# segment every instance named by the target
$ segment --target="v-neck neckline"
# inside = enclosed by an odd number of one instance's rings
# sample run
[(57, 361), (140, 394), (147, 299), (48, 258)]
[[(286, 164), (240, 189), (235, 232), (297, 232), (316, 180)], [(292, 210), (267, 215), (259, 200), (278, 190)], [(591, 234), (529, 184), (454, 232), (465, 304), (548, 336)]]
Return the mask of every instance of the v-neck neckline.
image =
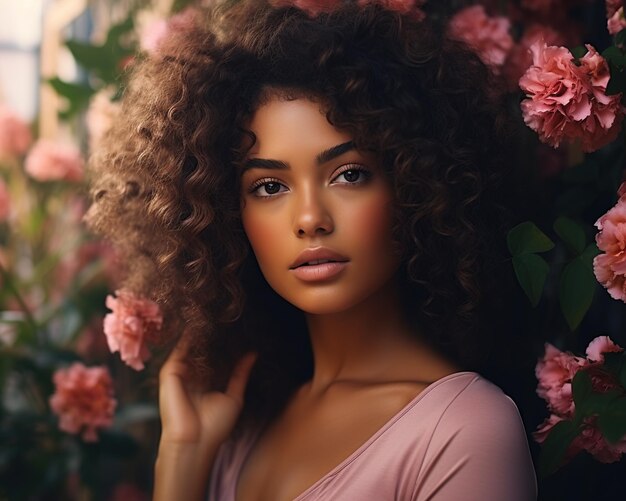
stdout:
[[(321, 484), (331, 477), (337, 474), (360, 456), (364, 452), (388, 429), (399, 419), (418, 403), (424, 396), (443, 383), (460, 376), (470, 374), (476, 376), (480, 375), (472, 371), (459, 371), (447, 375), (431, 383), (418, 393), (414, 398), (395, 414), (352, 453), (319, 479), (303, 491), (291, 501), (301, 501)], [(258, 441), (267, 423), (265, 423), (253, 430), (245, 446), (245, 450), (236, 466), (232, 491), (232, 500), (236, 501), (237, 487), (239, 482), (242, 469), (254, 446)]]

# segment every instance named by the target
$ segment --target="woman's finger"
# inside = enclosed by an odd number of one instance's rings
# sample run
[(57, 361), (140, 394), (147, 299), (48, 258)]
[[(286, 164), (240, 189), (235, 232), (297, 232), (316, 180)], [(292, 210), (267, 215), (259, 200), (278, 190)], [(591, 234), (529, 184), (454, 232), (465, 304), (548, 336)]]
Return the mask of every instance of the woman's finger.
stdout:
[(243, 399), (244, 393), (251, 370), (259, 354), (255, 352), (250, 352), (241, 357), (234, 368), (228, 383), (225, 393), (243, 404)]

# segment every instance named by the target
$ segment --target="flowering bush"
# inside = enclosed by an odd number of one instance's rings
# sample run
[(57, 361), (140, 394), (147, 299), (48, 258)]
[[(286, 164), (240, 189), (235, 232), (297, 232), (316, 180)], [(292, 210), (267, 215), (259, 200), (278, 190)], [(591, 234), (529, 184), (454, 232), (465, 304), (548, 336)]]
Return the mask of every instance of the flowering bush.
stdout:
[(623, 349), (617, 345), (607, 336), (599, 336), (590, 343), (586, 350), (587, 358), (578, 357), (569, 352), (562, 352), (547, 342), (544, 356), (536, 365), (536, 375), (539, 382), (537, 390), (538, 395), (546, 400), (551, 414), (538, 428), (533, 436), (540, 444), (553, 437), (564, 440), (566, 449), (560, 454), (544, 460), (542, 465), (544, 469), (552, 470), (584, 449), (600, 462), (607, 463), (618, 461), (626, 450), (626, 424), (621, 417), (626, 405), (626, 394), (623, 375), (626, 371), (624, 363)]

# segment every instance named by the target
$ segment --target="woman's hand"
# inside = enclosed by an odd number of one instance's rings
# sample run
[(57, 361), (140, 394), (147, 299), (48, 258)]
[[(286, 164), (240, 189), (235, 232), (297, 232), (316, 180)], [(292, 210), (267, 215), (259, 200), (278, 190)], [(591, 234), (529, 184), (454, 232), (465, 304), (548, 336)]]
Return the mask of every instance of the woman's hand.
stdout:
[(159, 379), (159, 405), (162, 428), (158, 457), (155, 468), (154, 500), (177, 499), (200, 499), (205, 497), (206, 483), (218, 448), (229, 436), (241, 412), (245, 388), (257, 354), (249, 353), (243, 356), (236, 364), (231, 375), (225, 391), (204, 391), (205, 384), (200, 384), (186, 360), (187, 350), (182, 338), (161, 369)]

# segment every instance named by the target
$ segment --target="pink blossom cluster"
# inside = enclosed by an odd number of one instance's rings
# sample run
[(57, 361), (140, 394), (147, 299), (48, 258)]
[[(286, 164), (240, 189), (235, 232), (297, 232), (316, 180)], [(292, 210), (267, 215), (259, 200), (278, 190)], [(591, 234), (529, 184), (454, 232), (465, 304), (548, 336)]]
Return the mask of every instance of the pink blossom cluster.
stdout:
[(6, 220), (10, 213), (11, 204), (10, 201), (10, 197), (8, 189), (5, 183), (1, 177), (0, 179), (0, 223)]
[(460, 10), (451, 18), (448, 28), (449, 36), (453, 39), (462, 41), (472, 48), (484, 63), (489, 66), (497, 73), (505, 61), (514, 44), (513, 39), (509, 32), (511, 27), (509, 19), (505, 17), (492, 17), (488, 16), (483, 6), (478, 4)]
[(605, 287), (612, 298), (626, 302), (626, 181), (618, 190), (619, 197), (617, 204), (597, 220), (595, 224), (599, 231), (595, 237), (597, 246), (603, 253), (596, 256), (593, 262), (593, 269), (597, 280)]
[(610, 34), (615, 35), (626, 28), (626, 19), (624, 13), (624, 5), (623, 0), (606, 0), (607, 22), (607, 28)]
[(30, 129), (26, 123), (6, 105), (0, 104), (0, 160), (14, 157), (24, 154), (30, 146), (32, 142), (32, 137)]
[(59, 180), (70, 181), (78, 181), (82, 180), (84, 172), (84, 162), (81, 154), (78, 148), (73, 145), (40, 138), (33, 147), (26, 158), (25, 165), (25, 170), (32, 178), (42, 182)]
[(113, 312), (106, 315), (104, 319), (104, 331), (111, 352), (120, 352), (121, 359), (128, 365), (136, 370), (141, 370), (145, 367), (143, 363), (150, 358), (150, 352), (147, 344), (156, 340), (157, 333), (161, 328), (163, 320), (162, 314), (158, 304), (148, 299), (139, 296), (126, 289), (122, 289), (115, 292), (116, 297), (109, 295), (106, 299), (106, 306)]
[[(306, 12), (309, 16), (314, 17), (322, 13), (329, 13), (334, 11), (340, 7), (343, 2), (342, 0), (271, 0), (270, 4), (276, 7), (286, 7), (293, 6)], [(420, 7), (424, 4), (426, 0), (358, 0), (358, 5), (363, 6), (372, 4), (376, 4), (388, 10), (397, 12), (403, 14), (408, 14), (418, 20), (424, 19), (424, 14)]]
[(563, 140), (580, 141), (582, 150), (586, 152), (594, 151), (613, 141), (619, 133), (624, 114), (624, 109), (620, 102), (621, 94), (606, 96), (606, 88), (610, 78), (609, 68), (605, 59), (590, 45), (586, 45), (588, 51), (579, 61), (579, 65), (575, 64), (573, 55), (565, 47), (549, 46), (544, 42), (539, 42), (532, 45), (533, 63), (520, 80), (519, 84), (527, 98), (522, 101), (521, 106), (525, 123), (539, 135), (540, 140), (557, 148)]
[[(538, 361), (535, 371), (538, 381), (537, 394), (546, 401), (551, 414), (532, 435), (538, 443), (543, 443), (554, 426), (564, 420), (573, 419), (575, 408), (572, 393), (572, 380), (579, 370), (586, 370), (591, 378), (593, 391), (603, 393), (621, 386), (602, 367), (605, 352), (623, 352), (622, 348), (617, 345), (607, 336), (599, 336), (590, 342), (586, 350), (586, 358), (576, 356), (569, 352), (563, 352), (546, 342), (544, 357)], [(568, 449), (566, 456), (566, 461), (584, 449), (600, 462), (607, 463), (618, 461), (626, 449), (626, 437), (614, 444), (608, 443), (597, 427), (595, 417), (584, 418), (581, 433), (576, 437)]]
[(196, 22), (197, 10), (192, 7), (189, 7), (167, 19), (159, 19), (151, 23), (140, 33), (139, 42), (141, 49), (152, 56), (162, 55), (166, 52), (168, 42), (178, 34), (187, 32), (193, 28)]
[(117, 403), (113, 396), (113, 383), (107, 368), (101, 366), (88, 368), (81, 363), (76, 362), (67, 368), (57, 370), (53, 377), (55, 392), (50, 398), (49, 402), (53, 412), (60, 417), (59, 426), (61, 430), (73, 434), (82, 433), (83, 440), (93, 442), (98, 440), (97, 429), (111, 427), (114, 413)]
[(533, 63), (533, 58), (530, 49), (532, 45), (538, 42), (544, 42), (548, 45), (565, 45), (566, 41), (562, 35), (551, 27), (541, 24), (535, 23), (526, 28), (522, 36), (510, 51), (503, 67), (503, 73), (510, 91), (518, 90), (519, 80), (526, 71)]

